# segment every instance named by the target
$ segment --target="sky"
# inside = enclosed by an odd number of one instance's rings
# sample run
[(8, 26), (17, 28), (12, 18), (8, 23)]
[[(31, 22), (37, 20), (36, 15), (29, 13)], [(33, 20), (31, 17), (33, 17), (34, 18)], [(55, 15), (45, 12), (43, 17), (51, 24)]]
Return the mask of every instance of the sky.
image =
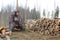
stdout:
[[(46, 15), (47, 18), (47, 13), (50, 12), (50, 16), (53, 10), (54, 12), (56, 8), (58, 5), (60, 9), (60, 0), (26, 0), (28, 1), (24, 0), (18, 0), (19, 2), (19, 6), (23, 7), (24, 8), (29, 7), (30, 9), (30, 10), (34, 8), (34, 7), (41, 12), (41, 16), (44, 8), (45, 9)], [(16, 7), (16, 0), (0, 0), (0, 11), (2, 6), (3, 7), (4, 7), (8, 5), (8, 4), (13, 6)], [(26, 7), (26, 3), (27, 1), (27, 5)]]

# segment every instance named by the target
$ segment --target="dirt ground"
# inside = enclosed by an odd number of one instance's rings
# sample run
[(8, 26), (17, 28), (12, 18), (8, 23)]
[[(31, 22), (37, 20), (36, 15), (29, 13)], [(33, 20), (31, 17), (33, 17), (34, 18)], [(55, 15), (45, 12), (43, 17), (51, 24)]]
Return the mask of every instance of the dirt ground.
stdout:
[(58, 37), (52, 37), (45, 35), (41, 35), (40, 33), (32, 32), (13, 32), (13, 35), (9, 38), (12, 40), (60, 40), (60, 36)]

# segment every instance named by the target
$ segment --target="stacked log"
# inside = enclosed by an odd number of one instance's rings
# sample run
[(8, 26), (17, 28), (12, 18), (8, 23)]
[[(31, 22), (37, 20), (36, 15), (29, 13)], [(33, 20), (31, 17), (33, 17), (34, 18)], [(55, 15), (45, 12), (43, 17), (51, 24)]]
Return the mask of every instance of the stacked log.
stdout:
[[(36, 22), (33, 23), (29, 23), (33, 21), (26, 22), (28, 26), (29, 29), (28, 30), (30, 29), (31, 30), (35, 32), (38, 32), (44, 34), (45, 35), (49, 34), (47, 35), (55, 35), (59, 34), (60, 28), (60, 19), (51, 19), (46, 18), (42, 19), (38, 19), (34, 21)], [(32, 24), (32, 27), (31, 25)]]
[(32, 27), (36, 22), (35, 20), (29, 20), (25, 21), (25, 30), (27, 31), (31, 29)]
[(32, 29), (34, 32), (37, 31), (42, 33), (46, 35), (46, 34), (51, 35), (57, 35), (59, 32), (59, 27), (60, 29), (59, 22), (60, 22), (59, 19), (47, 19), (45, 18), (41, 20), (37, 20), (35, 24), (36, 25), (33, 25)]

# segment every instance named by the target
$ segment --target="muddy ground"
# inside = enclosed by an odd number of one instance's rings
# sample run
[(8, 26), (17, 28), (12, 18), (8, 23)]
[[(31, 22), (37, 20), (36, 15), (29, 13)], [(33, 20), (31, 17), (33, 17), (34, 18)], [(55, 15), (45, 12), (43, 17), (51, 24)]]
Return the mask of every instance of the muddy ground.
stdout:
[[(13, 32), (13, 35), (11, 36), (10, 37), (11, 40), (60, 40), (60, 36), (53, 36), (43, 35), (39, 33), (35, 32)], [(5, 37), (4, 40), (6, 40)]]

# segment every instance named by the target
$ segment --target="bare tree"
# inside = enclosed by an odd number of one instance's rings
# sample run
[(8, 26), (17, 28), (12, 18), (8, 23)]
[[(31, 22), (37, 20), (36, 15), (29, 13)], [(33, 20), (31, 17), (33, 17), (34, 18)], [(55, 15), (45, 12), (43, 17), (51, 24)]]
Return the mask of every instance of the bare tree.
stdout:
[(45, 8), (43, 11), (43, 16), (45, 17), (46, 16), (45, 12)]

